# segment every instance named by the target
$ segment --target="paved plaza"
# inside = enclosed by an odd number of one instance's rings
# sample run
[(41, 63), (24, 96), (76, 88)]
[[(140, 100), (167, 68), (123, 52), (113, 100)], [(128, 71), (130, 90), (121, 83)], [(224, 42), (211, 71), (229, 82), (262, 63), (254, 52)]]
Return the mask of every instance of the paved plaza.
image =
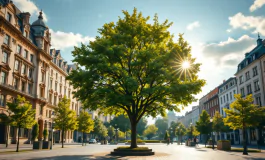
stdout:
[(112, 156), (108, 155), (112, 150), (118, 146), (125, 146), (123, 145), (108, 145), (90, 144), (86, 145), (88, 146), (72, 145), (65, 145), (65, 148), (59, 148), (59, 145), (56, 145), (53, 150), (31, 151), (26, 151), (18, 153), (10, 152), (4, 152), (0, 150), (0, 160), (72, 160), (105, 159), (113, 159), (130, 160), (128, 159), (137, 160), (260, 160), (265, 159), (265, 153), (263, 149), (261, 153), (251, 153), (247, 156), (242, 155), (242, 153), (234, 152), (227, 152), (214, 150), (206, 148), (202, 145), (196, 148), (194, 147), (187, 147), (183, 145), (172, 144), (167, 146), (166, 144), (156, 144), (144, 145), (155, 150), (155, 156), (133, 157), (134, 156), (126, 157)]

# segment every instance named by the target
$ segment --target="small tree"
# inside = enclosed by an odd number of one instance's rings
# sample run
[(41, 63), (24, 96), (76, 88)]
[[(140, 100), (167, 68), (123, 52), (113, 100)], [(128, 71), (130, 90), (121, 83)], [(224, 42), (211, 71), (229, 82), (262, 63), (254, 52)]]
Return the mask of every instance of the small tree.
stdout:
[(46, 142), (46, 140), (48, 136), (48, 130), (45, 128), (43, 131), (44, 142), (45, 140)]
[(31, 139), (33, 143), (38, 136), (39, 134), (39, 127), (38, 123), (35, 123), (32, 130), (31, 134), (32, 138), (31, 136), (32, 139)]
[(89, 133), (93, 130), (94, 126), (94, 122), (90, 114), (87, 113), (89, 112), (85, 112), (84, 110), (82, 111), (81, 112), (78, 118), (77, 117), (78, 125), (78, 131), (82, 132), (82, 147), (84, 144), (85, 133)]
[(253, 99), (251, 94), (246, 97), (247, 98), (242, 98), (240, 94), (235, 94), (234, 97), (235, 97), (235, 101), (231, 104), (231, 109), (224, 109), (225, 113), (226, 111), (227, 116), (224, 120), (225, 124), (229, 126), (230, 128), (235, 129), (242, 129), (243, 133), (243, 147), (244, 149), (242, 154), (247, 155), (246, 133), (246, 128), (249, 127), (253, 127), (257, 126), (260, 122), (261, 117), (265, 116), (264, 115), (265, 107), (258, 107), (257, 105), (253, 104)]
[(208, 115), (207, 111), (203, 110), (198, 121), (196, 123), (196, 129), (202, 134), (206, 135), (205, 142), (205, 146), (206, 148), (206, 144), (208, 140), (208, 134), (211, 133), (212, 129), (212, 127), (209, 114)]
[(164, 140), (168, 140), (168, 139), (170, 136), (167, 130), (165, 131)]
[(91, 133), (95, 134), (101, 138), (104, 137), (104, 138), (108, 135), (108, 131), (106, 127), (104, 125), (102, 121), (96, 117), (94, 120), (94, 128), (92, 132)]
[(55, 127), (56, 129), (60, 129), (62, 132), (61, 136), (62, 144), (62, 149), (64, 146), (64, 138), (65, 132), (70, 130), (72, 131), (76, 129), (77, 125), (76, 114), (74, 111), (70, 110), (70, 100), (65, 97), (67, 96), (64, 96), (61, 100), (58, 105), (59, 106), (55, 108), (55, 113), (54, 111), (55, 117), (54, 122), (55, 120)]
[(26, 128), (30, 129), (36, 123), (35, 118), (35, 109), (32, 109), (32, 106), (30, 102), (25, 100), (25, 98), (18, 95), (17, 99), (15, 102), (11, 103), (8, 102), (7, 104), (8, 108), (8, 112), (11, 113), (10, 116), (11, 125), (14, 126), (16, 126), (18, 129), (18, 138), (16, 152), (20, 151), (19, 150), (19, 137), (21, 128)]
[(149, 139), (153, 137), (156, 133), (158, 129), (155, 125), (149, 125), (144, 132), (144, 136), (145, 136)]
[(178, 137), (178, 141), (179, 139), (182, 145), (182, 136), (186, 134), (187, 130), (183, 124), (182, 123), (178, 123), (180, 124), (176, 127), (176, 134)]
[(111, 141), (115, 135), (115, 132), (113, 127), (111, 126), (109, 126), (108, 129), (108, 136), (110, 137)]
[(213, 126), (213, 132), (214, 130), (217, 134), (218, 136), (220, 133), (221, 132), (227, 132), (228, 129), (227, 126), (224, 125), (223, 117), (222, 117), (218, 111), (217, 111), (214, 116), (213, 119), (212, 126), (213, 124), (212, 128)]

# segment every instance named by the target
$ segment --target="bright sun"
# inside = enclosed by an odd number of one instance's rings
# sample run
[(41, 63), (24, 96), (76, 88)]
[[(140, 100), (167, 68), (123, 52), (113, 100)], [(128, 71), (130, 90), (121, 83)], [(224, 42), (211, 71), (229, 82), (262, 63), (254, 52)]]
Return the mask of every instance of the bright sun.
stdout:
[(182, 68), (184, 69), (188, 69), (190, 67), (190, 63), (188, 61), (184, 61), (182, 64)]

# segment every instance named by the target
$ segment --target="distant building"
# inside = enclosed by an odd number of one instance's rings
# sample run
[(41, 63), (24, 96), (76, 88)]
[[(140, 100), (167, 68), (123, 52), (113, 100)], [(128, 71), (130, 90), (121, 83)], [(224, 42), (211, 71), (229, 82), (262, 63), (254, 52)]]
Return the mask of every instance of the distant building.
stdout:
[(170, 126), (171, 122), (174, 122), (172, 121), (176, 122), (179, 116), (176, 116), (174, 112), (175, 111), (168, 111), (167, 115), (168, 121), (168, 129)]

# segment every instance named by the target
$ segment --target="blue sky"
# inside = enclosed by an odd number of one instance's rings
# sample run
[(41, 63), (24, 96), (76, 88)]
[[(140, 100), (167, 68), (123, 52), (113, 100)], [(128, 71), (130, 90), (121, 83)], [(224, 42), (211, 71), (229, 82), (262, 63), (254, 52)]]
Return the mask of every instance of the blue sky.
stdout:
[[(265, 37), (265, 0), (224, 0), (220, 1), (216, 0), (158, 0), (44, 0), (12, 0), (22, 11), (31, 13), (31, 22), (36, 20), (39, 10), (42, 9), (44, 13), (47, 26), (51, 29), (52, 37), (52, 46), (62, 50), (63, 57), (68, 61), (72, 61), (71, 51), (73, 50), (73, 46), (78, 45), (82, 42), (87, 43), (98, 35), (97, 29), (104, 25), (102, 24), (117, 20), (119, 16), (123, 17), (122, 10), (127, 10), (131, 13), (135, 6), (145, 16), (149, 16), (153, 17), (156, 12), (162, 22), (166, 19), (174, 23), (170, 30), (177, 37), (178, 33), (184, 33), (184, 38), (189, 42), (193, 49), (191, 54), (196, 57), (198, 62), (202, 63), (200, 77), (207, 80), (207, 84), (203, 89), (202, 93), (195, 97), (199, 98), (207, 93), (212, 89), (221, 84), (223, 80), (233, 76), (236, 70), (238, 62), (244, 58), (244, 54), (249, 51), (256, 45), (257, 34), (259, 31), (261, 38)], [(185, 108), (180, 114), (184, 114), (186, 111), (191, 110), (191, 106), (199, 104), (196, 102)]]

